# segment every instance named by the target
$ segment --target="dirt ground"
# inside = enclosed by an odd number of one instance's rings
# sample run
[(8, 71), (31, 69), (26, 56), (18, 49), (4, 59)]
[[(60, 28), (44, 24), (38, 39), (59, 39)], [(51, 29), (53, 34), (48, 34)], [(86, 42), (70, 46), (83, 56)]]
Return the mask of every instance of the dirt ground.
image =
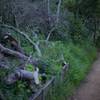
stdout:
[(75, 92), (72, 97), (67, 100), (100, 100), (100, 53), (98, 53), (98, 57), (97, 60), (93, 63), (92, 68), (90, 72), (87, 76), (85, 80), (84, 81), (80, 86)]

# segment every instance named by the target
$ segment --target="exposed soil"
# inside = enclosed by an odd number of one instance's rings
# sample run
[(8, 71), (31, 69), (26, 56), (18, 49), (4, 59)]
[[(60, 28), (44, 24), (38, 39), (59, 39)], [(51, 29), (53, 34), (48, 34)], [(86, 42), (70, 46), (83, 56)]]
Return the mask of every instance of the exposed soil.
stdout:
[(100, 100), (100, 52), (98, 55), (98, 59), (96, 60), (92, 66), (92, 70), (90, 72), (87, 76), (85, 80), (84, 81), (80, 86), (75, 92), (71, 98), (68, 100)]

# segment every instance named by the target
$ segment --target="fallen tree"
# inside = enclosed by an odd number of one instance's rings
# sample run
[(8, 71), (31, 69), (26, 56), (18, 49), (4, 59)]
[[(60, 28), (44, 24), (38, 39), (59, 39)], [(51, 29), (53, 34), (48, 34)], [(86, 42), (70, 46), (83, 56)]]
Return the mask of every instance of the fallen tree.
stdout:
[(9, 74), (5, 79), (6, 84), (11, 85), (9, 84), (13, 84), (17, 81), (21, 79), (28, 80), (34, 80), (34, 74), (35, 73), (31, 72), (25, 70), (19, 69), (17, 70), (13, 73)]
[[(2, 53), (10, 55), (18, 58), (22, 60), (27, 61), (29, 57), (17, 51), (12, 50), (5, 47), (1, 44), (0, 45), (0, 52), (2, 52)], [(38, 63), (38, 60), (34, 59), (30, 59), (30, 61), (29, 62), (35, 65)]]
[(0, 45), (0, 51), (3, 53), (8, 54), (14, 56), (18, 58), (20, 58), (24, 60), (27, 60), (28, 58), (28, 57), (21, 53), (17, 51), (12, 50), (5, 47), (1, 44)]
[[(17, 69), (14, 73), (12, 73), (9, 75), (8, 76), (6, 79), (6, 83), (9, 84), (15, 83), (17, 80), (21, 78), (21, 79), (25, 79), (30, 80), (34, 79), (34, 73), (32, 72), (27, 71), (20, 69), (19, 68), (21, 67), (18, 67), (18, 71)], [(27, 62), (28, 62), (36, 66), (37, 66), (39, 61), (35, 59), (30, 58), (32, 57), (27, 57), (27, 56), (17, 51), (12, 50), (4, 47), (4, 46), (0, 44), (0, 52), (5, 53), (3, 54), (8, 54), (15, 57), (20, 58), (20, 59), (25, 61), (24, 66), (25, 67), (27, 66), (25, 66)], [(6, 68), (4, 69), (10, 68), (6, 66), (8, 65), (0, 64), (0, 68)]]
[(9, 45), (11, 49), (22, 53), (24, 54), (24, 52), (21, 47), (19, 43), (10, 33), (6, 32), (7, 33), (1, 33), (1, 44), (6, 45), (4, 46)]
[[(17, 67), (17, 69), (15, 69), (15, 71), (11, 73), (10, 72), (7, 76), (6, 75), (4, 79), (6, 84), (10, 85), (15, 83), (17, 81), (21, 79), (22, 80), (23, 79), (24, 80), (28, 80), (28, 81), (32, 80), (36, 81), (36, 78), (34, 73), (36, 73), (37, 72), (39, 75), (38, 71), (35, 71), (31, 72), (20, 68), (21, 67)], [(10, 67), (4, 64), (0, 64), (0, 69), (5, 69), (10, 70)], [(38, 77), (37, 76), (37, 78), (38, 78)]]
[(18, 33), (26, 38), (35, 48), (39, 56), (42, 56), (42, 54), (39, 48), (38, 43), (37, 41), (37, 43), (33, 42), (27, 34), (12, 26), (11, 26), (4, 24), (0, 23), (0, 26), (6, 28), (10, 29)]

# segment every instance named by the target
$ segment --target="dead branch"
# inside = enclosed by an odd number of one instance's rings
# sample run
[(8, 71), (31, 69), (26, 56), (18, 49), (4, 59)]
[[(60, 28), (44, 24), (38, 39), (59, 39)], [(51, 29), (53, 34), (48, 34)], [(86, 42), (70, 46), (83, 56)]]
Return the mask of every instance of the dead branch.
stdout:
[[(21, 59), (22, 60), (27, 61), (29, 57), (28, 57), (25, 55), (17, 51), (16, 51), (6, 48), (1, 44), (0, 45), (0, 51), (3, 53), (16, 57)], [(30, 59), (30, 61), (29, 62), (35, 65), (36, 65), (38, 61), (35, 59)]]
[(16, 51), (6, 48), (1, 44), (0, 45), (0, 51), (6, 54), (7, 54), (20, 58), (24, 60), (27, 60), (28, 58), (28, 57), (17, 51)]
[(40, 50), (38, 45), (30, 39), (28, 35), (16, 28), (15, 27), (4, 24), (0, 24), (1, 27), (5, 27), (6, 28), (11, 29), (25, 37), (35, 48), (38, 53), (39, 56), (43, 55), (42, 54)]

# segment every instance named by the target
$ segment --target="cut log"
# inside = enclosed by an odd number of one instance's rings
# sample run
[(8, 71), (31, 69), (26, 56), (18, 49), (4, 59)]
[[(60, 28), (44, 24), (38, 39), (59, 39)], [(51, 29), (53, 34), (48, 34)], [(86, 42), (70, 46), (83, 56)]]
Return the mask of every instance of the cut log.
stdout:
[[(34, 83), (37, 84), (36, 81), (34, 74), (34, 72), (30, 72), (25, 70), (19, 69), (20, 70), (16, 70), (15, 73), (13, 73), (9, 75), (5, 78), (6, 84), (10, 85), (15, 83), (17, 81), (21, 79), (28, 80), (34, 80)], [(37, 76), (37, 78), (38, 78), (38, 77)]]
[(17, 70), (15, 74), (16, 76), (17, 77), (22, 79), (33, 80), (34, 79), (34, 75), (33, 72), (31, 72), (24, 70)]
[(16, 32), (25, 37), (35, 48), (39, 56), (42, 56), (41, 50), (40, 50), (38, 45), (36, 44), (38, 43), (33, 42), (27, 34), (12, 26), (11, 26), (4, 24), (0, 23), (0, 26), (6, 28), (11, 29)]
[(5, 78), (6, 85), (7, 84), (9, 85), (13, 84), (20, 79), (32, 80), (33, 78), (33, 74), (34, 73), (23, 70), (19, 69), (21, 70), (16, 70), (15, 73), (12, 73)]

